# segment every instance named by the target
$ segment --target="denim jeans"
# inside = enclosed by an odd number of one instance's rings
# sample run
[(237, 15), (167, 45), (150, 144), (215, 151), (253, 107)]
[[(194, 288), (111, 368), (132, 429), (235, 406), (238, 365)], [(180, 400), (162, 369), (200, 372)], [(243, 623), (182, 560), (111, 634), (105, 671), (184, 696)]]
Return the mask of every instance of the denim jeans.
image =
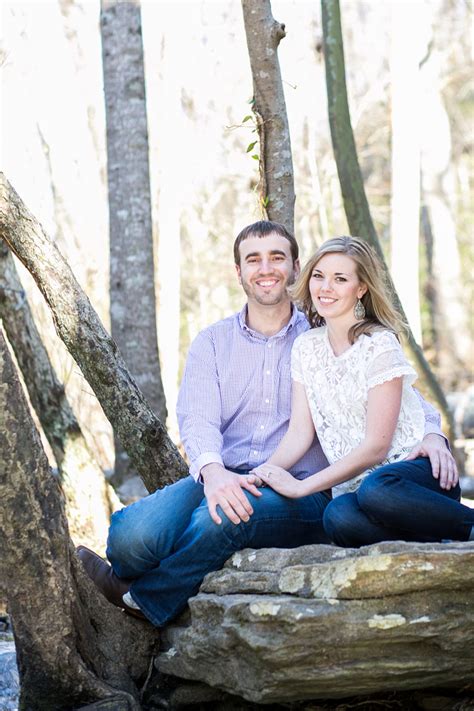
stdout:
[(164, 626), (185, 608), (188, 598), (196, 594), (205, 575), (220, 568), (234, 552), (247, 548), (281, 547), (290, 548), (312, 543), (329, 542), (322, 525), (323, 512), (330, 500), (330, 495), (324, 492), (297, 499), (288, 499), (267, 488), (261, 489), (262, 497), (256, 497), (247, 492), (254, 511), (248, 522), (234, 524), (220, 511), (222, 525), (215, 524), (210, 517), (202, 485), (189, 476), (113, 514), (107, 544), (107, 555), (117, 576), (133, 580), (129, 594), (155, 626)]
[(338, 545), (345, 547), (357, 547), (382, 541), (393, 540), (432, 542), (448, 539), (466, 541), (474, 524), (474, 510), (461, 504), (459, 485), (449, 490), (440, 489), (439, 480), (433, 477), (429, 458), (420, 458), (410, 461), (401, 461), (382, 466), (366, 477), (356, 492), (342, 495), (333, 499), (324, 512), (323, 525), (328, 536)]

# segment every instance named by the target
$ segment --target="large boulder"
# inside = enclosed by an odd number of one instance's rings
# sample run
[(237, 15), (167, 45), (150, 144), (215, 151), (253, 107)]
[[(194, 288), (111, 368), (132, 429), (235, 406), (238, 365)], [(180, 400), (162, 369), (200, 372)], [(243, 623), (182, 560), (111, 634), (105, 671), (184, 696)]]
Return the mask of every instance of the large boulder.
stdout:
[(190, 612), (164, 632), (162, 650), (157, 659), (157, 667), (163, 673), (200, 681), (258, 703), (284, 702), (320, 698), (335, 698), (386, 691), (459, 686), (474, 692), (474, 543), (422, 544), (391, 542), (355, 549), (343, 549), (330, 546), (307, 546), (291, 550), (273, 549), (243, 551), (234, 555), (222, 570), (207, 576), (198, 595), (189, 601)]

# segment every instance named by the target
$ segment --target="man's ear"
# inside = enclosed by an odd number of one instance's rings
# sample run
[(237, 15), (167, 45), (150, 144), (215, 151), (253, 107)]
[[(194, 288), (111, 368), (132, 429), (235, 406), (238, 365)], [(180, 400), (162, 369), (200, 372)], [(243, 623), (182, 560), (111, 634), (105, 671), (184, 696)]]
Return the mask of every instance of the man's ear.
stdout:
[(299, 258), (294, 261), (294, 272), (296, 277), (298, 277), (300, 273), (301, 269), (300, 262)]
[(243, 283), (241, 281), (241, 270), (240, 265), (236, 264), (234, 265), (235, 267), (239, 283), (239, 284)]

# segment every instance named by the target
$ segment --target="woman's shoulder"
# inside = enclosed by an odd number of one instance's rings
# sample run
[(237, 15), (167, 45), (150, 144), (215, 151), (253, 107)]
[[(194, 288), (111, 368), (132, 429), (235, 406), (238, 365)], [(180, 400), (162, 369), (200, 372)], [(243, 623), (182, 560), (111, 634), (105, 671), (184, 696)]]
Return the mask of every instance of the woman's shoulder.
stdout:
[(363, 334), (362, 338), (366, 350), (370, 350), (378, 353), (387, 350), (397, 350), (401, 349), (401, 344), (396, 334), (392, 330), (382, 327), (376, 328), (370, 333)]
[(326, 331), (326, 326), (321, 326), (314, 328), (310, 329), (301, 334), (296, 338), (294, 342), (294, 346), (300, 347), (310, 343), (316, 344), (322, 341), (323, 338)]

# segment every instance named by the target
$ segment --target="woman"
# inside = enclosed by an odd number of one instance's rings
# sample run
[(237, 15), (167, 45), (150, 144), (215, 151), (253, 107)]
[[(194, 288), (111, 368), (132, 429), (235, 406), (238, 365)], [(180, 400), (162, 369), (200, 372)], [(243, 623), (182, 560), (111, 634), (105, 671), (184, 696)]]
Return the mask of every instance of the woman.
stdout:
[[(397, 336), (406, 326), (392, 304), (382, 276), (384, 271), (371, 247), (356, 237), (338, 237), (324, 243), (304, 268), (293, 292), (313, 328), (296, 339), (292, 353), (292, 412), (288, 431), (270, 459), (254, 471), (263, 482), (283, 495), (296, 498), (332, 488), (333, 499), (324, 512), (324, 527), (333, 541), (341, 546), (360, 546), (384, 540), (473, 540), (474, 511), (460, 503), (460, 491), (454, 466), (444, 489), (433, 475), (428, 458), (404, 459), (423, 436), (424, 418), (419, 399), (411, 386), (417, 375), (405, 358)], [(329, 463), (326, 469), (300, 482), (286, 471), (304, 455), (313, 440), (315, 429)]]

